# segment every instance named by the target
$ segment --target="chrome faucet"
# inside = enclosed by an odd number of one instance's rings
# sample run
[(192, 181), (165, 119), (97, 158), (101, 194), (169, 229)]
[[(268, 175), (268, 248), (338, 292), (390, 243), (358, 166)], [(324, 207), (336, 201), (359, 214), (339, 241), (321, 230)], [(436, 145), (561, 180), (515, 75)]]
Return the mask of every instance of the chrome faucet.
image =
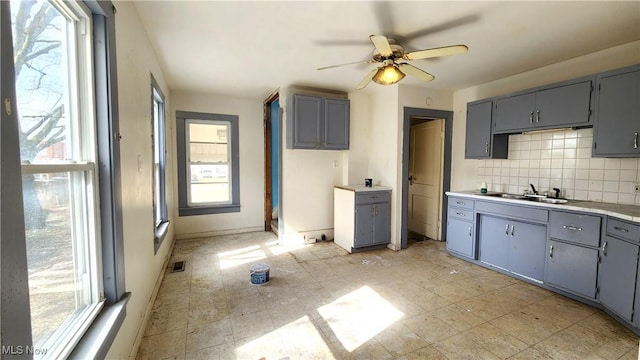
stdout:
[(560, 192), (562, 191), (558, 188), (553, 188), (553, 189), (555, 192), (555, 198), (559, 198), (560, 196)]
[(536, 189), (533, 184), (530, 184), (530, 186), (534, 195), (538, 195), (538, 191)]

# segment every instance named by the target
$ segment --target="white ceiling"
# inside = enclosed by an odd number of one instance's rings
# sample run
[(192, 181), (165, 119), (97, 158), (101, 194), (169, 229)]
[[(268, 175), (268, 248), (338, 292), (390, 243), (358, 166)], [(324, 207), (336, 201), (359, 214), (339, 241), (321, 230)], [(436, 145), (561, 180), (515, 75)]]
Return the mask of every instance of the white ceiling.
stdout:
[[(367, 37), (372, 34), (380, 34), (400, 40), (407, 51), (465, 43), (470, 48), (467, 54), (411, 62), (435, 76), (435, 80), (421, 85), (436, 89), (459, 89), (486, 82), (640, 39), (640, 1), (623, 2), (615, 1), (590, 2), (580, 1), (557, 2), (437, 1), (283, 1), (137, 1), (135, 5), (162, 66), (171, 89), (225, 94), (263, 99), (278, 87), (296, 85), (351, 91), (374, 65), (355, 65), (318, 71), (318, 67), (370, 59), (373, 48)], [(420, 85), (419, 81), (407, 77), (401, 83)], [(370, 83), (368, 88), (381, 85)]]

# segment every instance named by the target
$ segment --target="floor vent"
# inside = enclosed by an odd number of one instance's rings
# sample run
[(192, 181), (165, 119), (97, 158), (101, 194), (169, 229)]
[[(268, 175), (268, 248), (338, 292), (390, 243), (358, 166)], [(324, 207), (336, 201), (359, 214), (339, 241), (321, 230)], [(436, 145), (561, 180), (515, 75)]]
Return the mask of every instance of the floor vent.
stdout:
[(171, 271), (172, 273), (179, 272), (183, 272), (185, 269), (185, 261), (179, 261), (174, 263)]

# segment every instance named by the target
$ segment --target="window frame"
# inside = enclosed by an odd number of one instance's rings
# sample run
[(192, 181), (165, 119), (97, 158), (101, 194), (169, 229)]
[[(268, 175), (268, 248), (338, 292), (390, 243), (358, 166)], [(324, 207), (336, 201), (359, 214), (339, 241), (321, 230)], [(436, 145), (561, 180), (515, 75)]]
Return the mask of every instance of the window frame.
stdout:
[[(166, 118), (165, 97), (152, 73), (151, 76), (151, 99), (152, 153), (152, 192), (154, 227), (154, 254), (157, 253), (168, 232), (168, 227), (169, 221), (168, 217), (166, 193)], [(158, 149), (156, 149), (156, 135), (162, 138), (158, 142)], [(156, 118), (155, 104), (158, 104), (158, 118)], [(160, 204), (156, 204), (156, 191), (158, 196)], [(160, 169), (156, 175), (156, 165)], [(158, 156), (158, 166), (156, 163), (156, 156)], [(156, 188), (156, 181), (158, 181), (158, 188)], [(160, 208), (158, 217), (158, 205)], [(160, 179), (155, 179), (157, 175)]]
[[(93, 22), (92, 37), (93, 77), (96, 145), (97, 155), (94, 171), (100, 181), (94, 189), (100, 200), (93, 208), (100, 213), (99, 233), (102, 238), (100, 249), (102, 264), (102, 286), (100, 297), (104, 299), (104, 305), (76, 345), (72, 346), (71, 358), (104, 358), (125, 318), (127, 303), (131, 295), (125, 291), (124, 254), (120, 172), (120, 158), (117, 72), (115, 34), (115, 17), (116, 9), (110, 1), (87, 0), (77, 2), (88, 7)], [(15, 111), (3, 111), (0, 125), (2, 164), (1, 178), (2, 184), (1, 241), (2, 306), (0, 310), (3, 349), (15, 349), (26, 352), (33, 349), (30, 321), (28, 279), (22, 198), (21, 171), (18, 135), (18, 122)], [(16, 103), (11, 22), (8, 2), (0, 0), (1, 52), (2, 60), (0, 70), (2, 96), (5, 110)]]
[[(176, 111), (176, 123), (178, 175), (178, 208), (179, 216), (186, 216), (240, 212), (240, 201), (239, 146), (239, 116), (233, 115), (180, 111)], [(189, 142), (187, 141), (188, 131), (187, 127), (190, 120), (199, 123), (219, 124), (223, 123), (229, 126), (228, 142), (230, 147), (229, 160), (231, 164), (230, 169), (230, 192), (231, 198), (229, 203), (205, 203), (201, 205), (190, 205), (189, 202), (190, 173), (187, 168), (190, 164), (187, 158), (189, 151)]]

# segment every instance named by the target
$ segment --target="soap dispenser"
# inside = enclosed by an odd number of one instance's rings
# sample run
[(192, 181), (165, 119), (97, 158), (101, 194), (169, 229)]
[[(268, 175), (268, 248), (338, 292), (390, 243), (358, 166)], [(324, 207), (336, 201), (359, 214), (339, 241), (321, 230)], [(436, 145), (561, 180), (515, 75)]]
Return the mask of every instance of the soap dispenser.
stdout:
[(481, 194), (486, 194), (487, 192), (487, 185), (486, 181), (482, 181), (480, 190)]

